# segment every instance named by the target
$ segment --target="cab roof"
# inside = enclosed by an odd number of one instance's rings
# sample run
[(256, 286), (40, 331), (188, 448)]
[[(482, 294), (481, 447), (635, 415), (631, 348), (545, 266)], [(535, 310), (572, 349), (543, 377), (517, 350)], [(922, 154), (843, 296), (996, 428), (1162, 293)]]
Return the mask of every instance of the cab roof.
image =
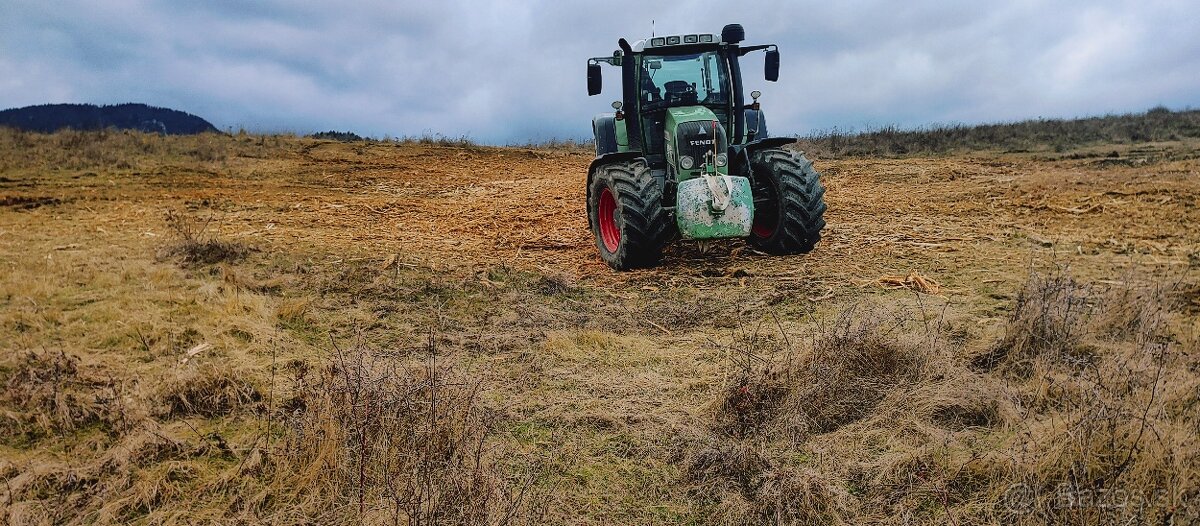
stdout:
[(717, 35), (706, 33), (700, 33), (698, 34), (685, 34), (679, 35), (657, 36), (647, 39), (643, 39), (633, 43), (632, 48), (633, 52), (638, 53), (653, 51), (656, 52), (671, 53), (672, 48), (681, 47), (693, 47), (699, 45), (715, 45), (721, 42)]

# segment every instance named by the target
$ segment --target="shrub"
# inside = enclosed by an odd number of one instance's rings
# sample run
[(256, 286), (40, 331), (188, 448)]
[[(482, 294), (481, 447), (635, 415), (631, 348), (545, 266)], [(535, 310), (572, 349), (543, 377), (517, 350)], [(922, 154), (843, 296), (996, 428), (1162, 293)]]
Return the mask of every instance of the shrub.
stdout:
[(972, 364), (976, 369), (985, 371), (1001, 368), (1015, 375), (1027, 377), (1031, 374), (1037, 360), (1084, 365), (1092, 359), (1091, 349), (1084, 342), (1085, 331), (1096, 307), (1095, 293), (1091, 288), (1077, 282), (1065, 268), (1045, 274), (1033, 272), (1018, 295), (1007, 325), (1005, 336), (993, 346), (991, 351), (974, 358)]
[(242, 260), (250, 253), (251, 249), (243, 243), (222, 240), (208, 230), (213, 218), (200, 219), (191, 215), (168, 211), (166, 215), (166, 223), (169, 229), (174, 235), (174, 240), (164, 251), (165, 255), (178, 258), (184, 265), (205, 265), (226, 262), (236, 262)]
[[(431, 358), (421, 366), (399, 367), (359, 341), (351, 349), (339, 349), (312, 381), (305, 381), (296, 398), (286, 405), (294, 409), (283, 421), (284, 432), (274, 458), (273, 486), (284, 495), (274, 495), (275, 512), (287, 516), (296, 513), (357, 517), (362, 521), (407, 524), (512, 524), (524, 505), (528, 486), (513, 487), (503, 478), (487, 445), (493, 431), (493, 415), (478, 404), (480, 383)], [(321, 506), (302, 510), (289, 510), (288, 503), (303, 502), (301, 495), (318, 497)]]

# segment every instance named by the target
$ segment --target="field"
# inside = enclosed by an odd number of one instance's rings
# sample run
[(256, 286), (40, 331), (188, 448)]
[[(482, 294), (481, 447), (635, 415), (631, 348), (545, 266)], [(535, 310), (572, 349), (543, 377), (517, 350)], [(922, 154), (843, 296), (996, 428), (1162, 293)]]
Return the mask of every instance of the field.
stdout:
[(0, 515), (7, 524), (107, 523), (652, 524), (889, 523), (899, 524), (1188, 523), (1200, 520), (1200, 141), (1192, 138), (1008, 152), (980, 150), (930, 156), (813, 158), (828, 189), (827, 231), (814, 253), (791, 257), (762, 256), (740, 242), (676, 243), (657, 269), (614, 274), (596, 256), (582, 202), (589, 150), (564, 146), (496, 148), (432, 141), (348, 142), (246, 134), (173, 137), (117, 132), (37, 134), (0, 130), (0, 498)]

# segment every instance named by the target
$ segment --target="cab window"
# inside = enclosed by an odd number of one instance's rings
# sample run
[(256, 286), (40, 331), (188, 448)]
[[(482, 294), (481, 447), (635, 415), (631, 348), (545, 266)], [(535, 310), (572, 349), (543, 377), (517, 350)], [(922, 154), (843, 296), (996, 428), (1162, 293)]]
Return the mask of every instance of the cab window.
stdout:
[(648, 56), (644, 59), (640, 85), (642, 102), (663, 102), (665, 106), (704, 104), (728, 104), (727, 75), (723, 61), (717, 52), (704, 52), (695, 54), (666, 56)]

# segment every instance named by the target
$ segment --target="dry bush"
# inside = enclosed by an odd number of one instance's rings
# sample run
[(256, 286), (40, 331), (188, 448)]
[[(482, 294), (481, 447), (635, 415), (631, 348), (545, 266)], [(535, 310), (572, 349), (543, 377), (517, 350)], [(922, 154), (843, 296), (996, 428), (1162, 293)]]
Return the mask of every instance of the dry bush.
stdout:
[(282, 431), (264, 463), (262, 477), (271, 489), (241, 503), (242, 512), (274, 522), (293, 522), (302, 517), (318, 522), (350, 520), (376, 524), (512, 524), (526, 520), (528, 485), (514, 485), (504, 478), (487, 440), (492, 433), (493, 415), (479, 405), (480, 384), (431, 357), (424, 365), (401, 367), (359, 341), (351, 349), (338, 349), (333, 359), (312, 378), (300, 378), (301, 386), (295, 398), (285, 405), (293, 410), (279, 422)]
[(976, 428), (995, 428), (1016, 420), (1019, 415), (1011, 400), (1007, 400), (1002, 393), (997, 393), (997, 385), (982, 377), (960, 371), (954, 371), (949, 377), (924, 383), (913, 387), (909, 395), (912, 401), (912, 406), (923, 415), (928, 415), (930, 422), (939, 428), (952, 431), (961, 431)]
[(916, 381), (920, 377), (934, 350), (930, 341), (909, 341), (895, 334), (904, 321), (903, 316), (899, 319), (878, 311), (859, 312), (856, 306), (839, 314), (830, 327), (824, 327), (808, 353), (788, 371), (788, 383), (793, 386), (779, 408), (784, 417), (781, 422), (789, 434), (798, 438), (809, 433), (825, 433), (866, 416), (893, 388)]
[[(720, 440), (713, 437), (705, 437), (696, 445), (686, 458), (688, 476), (692, 479), (704, 483), (709, 483), (725, 491), (735, 490), (740, 493), (749, 493), (754, 491), (761, 482), (760, 475), (770, 467), (754, 445), (735, 441)], [(711, 486), (706, 490), (710, 492), (715, 488)]]
[(1090, 321), (1095, 312), (1098, 299), (1094, 288), (1077, 282), (1065, 268), (1049, 273), (1032, 272), (1018, 296), (1007, 325), (1005, 336), (987, 352), (973, 358), (972, 365), (978, 370), (988, 371), (999, 369), (1019, 377), (1028, 377), (1040, 362), (1064, 363), (1079, 366), (1087, 365), (1093, 358), (1093, 350), (1083, 341)]
[(1054, 399), (1031, 404), (1047, 408), (1029, 412), (1013, 428), (1018, 434), (1001, 452), (1008, 457), (993, 463), (998, 476), (989, 481), (988, 495), (995, 504), (995, 511), (1020, 524), (1073, 523), (1102, 524), (1133, 523), (1191, 523), (1200, 519), (1200, 507), (1195, 499), (1200, 492), (1200, 442), (1194, 422), (1170, 410), (1171, 403), (1200, 388), (1195, 375), (1180, 366), (1180, 355), (1162, 343), (1121, 347), (1108, 354), (1088, 372), (1071, 378), (1045, 373), (1039, 384), (1059, 385), (1048, 390), (1031, 382), (1017, 387), (1030, 399), (1041, 397)]
[(856, 305), (839, 313), (831, 322), (818, 328), (809, 352), (785, 363), (746, 374), (731, 386), (717, 417), (733, 435), (744, 436), (763, 425), (772, 425), (774, 431), (783, 433), (798, 441), (812, 433), (825, 433), (862, 418), (894, 388), (917, 379), (929, 360), (930, 342), (905, 340), (895, 334), (906, 321), (903, 313), (890, 313), (878, 308)]
[(891, 311), (872, 305), (853, 305), (813, 329), (807, 348), (778, 362), (746, 360), (716, 405), (711, 436), (693, 440), (682, 458), (698, 495), (719, 495), (717, 523), (823, 523), (843, 521), (863, 505), (850, 488), (861, 488), (871, 480), (880, 487), (894, 484), (880, 474), (888, 463), (884, 460), (858, 473), (851, 473), (847, 466), (861, 458), (845, 458), (834, 473), (826, 473), (802, 460), (812, 455), (808, 445), (817, 440), (840, 441), (843, 435), (859, 441), (860, 430), (887, 427), (889, 432), (871, 436), (872, 447), (903, 441), (902, 436), (932, 436), (940, 419), (960, 429), (973, 425), (986, 425), (1004, 418), (999, 402), (990, 396), (959, 396), (953, 391), (970, 382), (947, 383), (946, 376), (966, 371), (932, 371), (930, 366), (947, 356), (934, 331), (909, 332), (917, 324), (909, 310)]
[(177, 258), (185, 265), (206, 265), (224, 262), (237, 262), (249, 255), (251, 249), (243, 243), (223, 240), (208, 230), (213, 218), (209, 217), (204, 219), (191, 215), (168, 210), (165, 221), (169, 229), (174, 235), (172, 243), (163, 250), (163, 255)]
[[(1148, 282), (1136, 283), (1132, 271), (1124, 282), (1110, 282), (1108, 290), (1093, 289), (1087, 300), (1093, 306), (1089, 315), (1074, 331), (1080, 335), (1070, 343), (1089, 346), (1096, 353), (1084, 368), (1055, 361), (1034, 362), (1029, 381), (1014, 387), (1029, 410), (1019, 428), (1028, 435), (1010, 451), (1020, 478), (1006, 481), (1004, 496), (1020, 502), (1006, 502), (1027, 523), (1067, 521), (1093, 523), (1200, 521), (1200, 504), (1195, 500), (1200, 488), (1200, 438), (1193, 419), (1170, 409), (1180, 400), (1195, 399), (1200, 381), (1187, 359), (1190, 352), (1171, 328), (1175, 312), (1170, 293), (1181, 282), (1164, 277)], [(1027, 287), (1036, 289), (1047, 281), (1031, 279)]]
[(748, 369), (713, 404), (717, 409), (705, 435), (691, 439), (681, 458), (695, 494), (715, 500), (713, 522), (725, 524), (772, 523), (930, 523), (1047, 524), (1188, 523), (1200, 520), (1200, 440), (1195, 413), (1200, 385), (1194, 358), (1195, 342), (1180, 335), (1162, 280), (1139, 284), (1129, 280), (1106, 288), (1082, 284), (1061, 269), (1045, 274), (1032, 274), (1015, 304), (1003, 337), (987, 347), (987, 361), (954, 347), (971, 343), (943, 337), (938, 326), (904, 318), (904, 310), (886, 317), (857, 305), (840, 313), (833, 323), (818, 326), (810, 345), (789, 359)]

